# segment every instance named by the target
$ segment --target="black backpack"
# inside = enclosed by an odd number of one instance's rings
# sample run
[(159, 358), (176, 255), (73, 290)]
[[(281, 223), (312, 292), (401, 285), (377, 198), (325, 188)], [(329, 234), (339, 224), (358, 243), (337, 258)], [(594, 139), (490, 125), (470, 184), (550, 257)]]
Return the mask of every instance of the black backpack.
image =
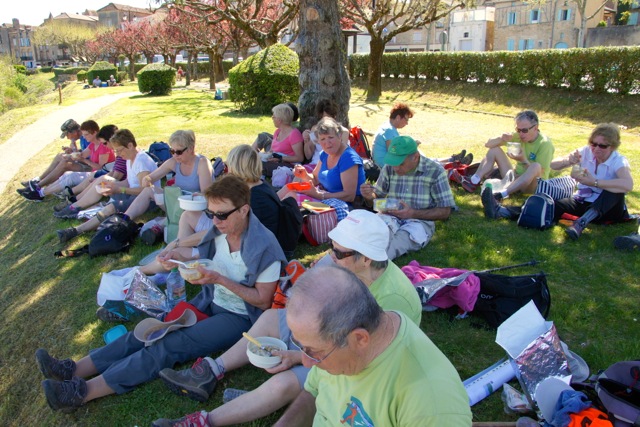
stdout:
[(96, 256), (128, 251), (130, 247), (134, 242), (139, 230), (139, 225), (129, 219), (125, 219), (122, 214), (114, 214), (105, 219), (98, 228), (96, 233), (92, 238), (88, 246), (88, 252), (91, 257)]
[(538, 193), (528, 197), (523, 206), (519, 217), (517, 223), (520, 226), (533, 229), (544, 230), (552, 226), (554, 217), (554, 200), (548, 195), (544, 193)]
[(503, 322), (522, 307), (532, 300), (545, 319), (549, 313), (551, 302), (549, 289), (547, 284), (546, 275), (542, 272), (533, 275), (511, 276), (479, 272), (475, 275), (480, 279), (480, 291), (472, 313), (485, 319), (491, 328), (496, 328)]
[(279, 207), (278, 230), (276, 237), (287, 258), (291, 258), (299, 240), (302, 230), (303, 216), (297, 203), (293, 198), (289, 197), (281, 201), (273, 191), (267, 192), (277, 203)]

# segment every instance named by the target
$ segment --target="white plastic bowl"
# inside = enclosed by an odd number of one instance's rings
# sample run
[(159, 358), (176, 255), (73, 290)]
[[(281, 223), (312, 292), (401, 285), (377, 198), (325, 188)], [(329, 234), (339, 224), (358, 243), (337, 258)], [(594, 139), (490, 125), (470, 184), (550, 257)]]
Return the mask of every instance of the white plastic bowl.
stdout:
[[(281, 357), (277, 356), (262, 356), (255, 353), (259, 349), (255, 344), (248, 342), (247, 348), (246, 352), (250, 362), (255, 366), (261, 368), (266, 369), (274, 367), (281, 363)], [(257, 337), (256, 339), (264, 346), (271, 346), (276, 347), (281, 350), (286, 350), (287, 348), (286, 344), (282, 341), (276, 338), (270, 337)]]
[(109, 187), (104, 186), (103, 188), (102, 183), (99, 184), (95, 185), (94, 189), (95, 187), (96, 192), (102, 195), (105, 195), (106, 192), (109, 191)]
[(207, 199), (203, 196), (199, 196), (186, 195), (178, 197), (180, 208), (186, 211), (201, 211), (207, 208)]
[(201, 278), (202, 274), (197, 270), (197, 265), (201, 266), (208, 269), (211, 269), (213, 262), (207, 259), (202, 259), (185, 263), (189, 266), (195, 265), (193, 268), (186, 268), (182, 266), (178, 267), (180, 274), (184, 280), (189, 281), (197, 280)]

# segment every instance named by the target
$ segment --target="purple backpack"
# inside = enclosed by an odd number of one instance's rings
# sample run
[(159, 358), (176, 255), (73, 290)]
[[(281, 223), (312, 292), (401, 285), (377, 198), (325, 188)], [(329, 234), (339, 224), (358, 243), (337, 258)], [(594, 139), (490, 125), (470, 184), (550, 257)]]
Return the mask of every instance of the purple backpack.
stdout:
[(615, 363), (605, 370), (598, 378), (596, 386), (596, 390), (599, 398), (606, 409), (609, 413), (610, 419), (616, 427), (640, 426), (640, 360), (636, 361), (627, 361)]

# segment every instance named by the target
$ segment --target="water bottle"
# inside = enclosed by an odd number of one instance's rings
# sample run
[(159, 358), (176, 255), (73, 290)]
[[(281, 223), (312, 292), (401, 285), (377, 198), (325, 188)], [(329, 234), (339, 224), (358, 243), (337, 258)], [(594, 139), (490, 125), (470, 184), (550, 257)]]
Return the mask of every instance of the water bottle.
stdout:
[(170, 309), (172, 309), (179, 303), (186, 300), (186, 291), (185, 282), (179, 272), (177, 268), (173, 268), (169, 274), (166, 280), (166, 291), (168, 304)]

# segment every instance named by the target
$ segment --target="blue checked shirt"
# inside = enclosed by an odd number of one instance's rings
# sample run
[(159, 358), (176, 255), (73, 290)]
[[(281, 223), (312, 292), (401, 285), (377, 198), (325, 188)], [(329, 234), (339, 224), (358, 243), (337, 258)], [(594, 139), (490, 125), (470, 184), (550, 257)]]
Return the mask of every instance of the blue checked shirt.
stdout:
[(395, 173), (392, 166), (386, 165), (382, 168), (381, 173), (374, 187), (376, 196), (381, 198), (386, 197), (396, 198), (403, 201), (413, 209), (428, 209), (438, 207), (455, 207), (455, 203), (445, 170), (439, 163), (420, 155), (420, 160), (415, 170), (404, 176), (400, 176)]

